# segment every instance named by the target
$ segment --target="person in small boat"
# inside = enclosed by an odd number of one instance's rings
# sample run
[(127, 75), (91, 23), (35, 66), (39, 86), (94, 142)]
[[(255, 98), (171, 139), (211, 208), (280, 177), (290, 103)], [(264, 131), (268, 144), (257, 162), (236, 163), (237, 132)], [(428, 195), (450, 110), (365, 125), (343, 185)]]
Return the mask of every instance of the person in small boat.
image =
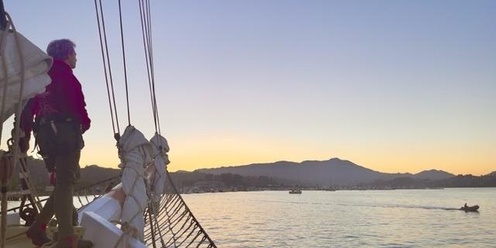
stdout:
[(55, 213), (58, 224), (58, 241), (51, 247), (69, 247), (88, 248), (93, 246), (91, 241), (79, 239), (74, 233), (73, 220), (73, 193), (74, 185), (80, 176), (80, 169), (79, 162), (81, 149), (84, 145), (82, 134), (89, 129), (91, 121), (88, 115), (81, 85), (73, 73), (77, 61), (75, 49), (75, 43), (68, 39), (61, 39), (50, 42), (47, 48), (47, 54), (53, 58), (53, 64), (48, 73), (52, 81), (46, 88), (45, 92), (37, 95), (28, 101), (22, 113), (20, 120), (20, 126), (25, 135), (19, 142), (21, 151), (25, 153), (29, 148), (30, 133), (33, 131), (36, 143), (39, 147), (39, 153), (43, 156), (48, 170), (55, 173), (56, 180), (54, 189), (37, 218), (26, 233), (34, 245), (40, 246), (51, 241), (45, 233), (46, 226)]

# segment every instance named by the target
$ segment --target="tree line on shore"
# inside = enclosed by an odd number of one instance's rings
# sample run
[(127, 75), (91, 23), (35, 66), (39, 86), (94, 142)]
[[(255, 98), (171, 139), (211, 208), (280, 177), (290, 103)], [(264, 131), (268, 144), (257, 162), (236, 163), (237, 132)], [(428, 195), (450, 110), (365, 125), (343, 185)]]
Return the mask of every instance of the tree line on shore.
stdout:
[[(260, 189), (284, 189), (296, 186), (303, 188), (314, 189), (324, 189), (329, 187), (329, 185), (322, 185), (316, 182), (308, 181), (300, 181), (288, 179), (265, 176), (245, 176), (234, 173), (213, 174), (195, 171), (193, 172), (180, 171), (170, 173), (172, 180), (177, 188), (207, 187), (211, 186), (229, 188), (253, 190)], [(496, 171), (489, 174), (481, 176), (465, 175), (459, 175), (439, 180), (423, 179), (405, 176), (400, 176), (386, 180), (378, 180), (368, 183), (358, 183), (354, 185), (334, 185), (335, 188), (365, 188), (369, 189), (398, 188), (440, 188), (463, 187), (496, 187)], [(117, 177), (122, 173), (120, 169), (105, 168), (95, 165), (82, 168), (79, 186), (92, 185), (113, 177)], [(42, 191), (48, 183), (48, 176), (43, 161), (37, 159), (29, 158), (28, 163), (28, 168), (30, 172), (31, 180), (38, 190)], [(14, 190), (19, 187), (19, 178), (12, 177), (9, 186), (10, 190)]]
[[(179, 173), (172, 173), (171, 176), (175, 185), (179, 187), (194, 187), (200, 182), (204, 182), (203, 185), (209, 185), (205, 182), (219, 182), (226, 187), (249, 188), (288, 188), (297, 185), (303, 188), (316, 189), (325, 189), (325, 186), (308, 182), (303, 183), (290, 180), (279, 179), (263, 176), (242, 176), (237, 174), (227, 173), (216, 175), (194, 172), (183, 172)], [(345, 189), (354, 188), (382, 189), (391, 188), (401, 189), (402, 188), (448, 188), (471, 187), (496, 187), (496, 172), (483, 176), (459, 175), (446, 179), (439, 180), (419, 179), (408, 177), (400, 177), (389, 180), (377, 181), (365, 184), (359, 184), (351, 186), (336, 186), (336, 188), (341, 188)]]

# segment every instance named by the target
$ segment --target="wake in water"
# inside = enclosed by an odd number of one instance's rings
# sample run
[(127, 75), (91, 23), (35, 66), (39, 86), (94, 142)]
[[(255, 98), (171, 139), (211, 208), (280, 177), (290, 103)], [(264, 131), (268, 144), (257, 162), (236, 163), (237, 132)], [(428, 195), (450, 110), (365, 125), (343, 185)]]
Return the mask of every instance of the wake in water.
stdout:
[(478, 205), (470, 206), (466, 206), (466, 205), (460, 208), (455, 208), (437, 207), (423, 206), (419, 206), (420, 208), (427, 209), (432, 209), (449, 210), (458, 210), (468, 212), (474, 212), (478, 213), (479, 206)]
[(392, 204), (386, 204), (384, 205), (372, 205), (371, 207), (392, 208), (402, 208), (417, 209), (438, 210), (456, 210), (468, 212), (474, 212), (478, 213), (479, 206), (477, 205), (464, 207), (458, 208), (449, 207), (429, 206), (410, 205)]
[(455, 210), (467, 212), (472, 212), (479, 213), (479, 210), (478, 212), (479, 206), (477, 205), (473, 206), (470, 206), (458, 208), (439, 207), (423, 206), (419, 206), (420, 208), (427, 209), (445, 210)]

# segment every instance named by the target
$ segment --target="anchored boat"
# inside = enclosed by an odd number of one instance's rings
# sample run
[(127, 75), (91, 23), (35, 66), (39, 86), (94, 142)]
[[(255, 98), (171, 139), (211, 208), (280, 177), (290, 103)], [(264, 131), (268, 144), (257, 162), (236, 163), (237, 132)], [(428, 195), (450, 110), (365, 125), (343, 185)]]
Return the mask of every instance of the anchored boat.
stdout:
[(299, 189), (291, 189), (289, 192), (289, 194), (302, 194), (302, 191)]

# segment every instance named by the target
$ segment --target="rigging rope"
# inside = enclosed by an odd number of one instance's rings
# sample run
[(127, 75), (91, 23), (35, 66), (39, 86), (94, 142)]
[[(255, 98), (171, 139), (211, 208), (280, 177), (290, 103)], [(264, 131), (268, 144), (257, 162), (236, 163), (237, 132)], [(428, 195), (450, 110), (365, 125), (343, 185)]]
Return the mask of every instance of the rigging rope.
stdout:
[(99, 34), (100, 43), (105, 79), (111, 119), (114, 136), (116, 139), (120, 133), (117, 108), (115, 97), (115, 93), (112, 74), (111, 65), (108, 47), (107, 43), (107, 39), (103, 9), (101, 0), (94, 0), (97, 23)]
[[(149, 88), (150, 94), (152, 114), (153, 115), (155, 132), (161, 134), (158, 108), (155, 85), (152, 43), (151, 18), (151, 10), (149, 0), (139, 0), (140, 17), (142, 33), (142, 39), (144, 51)], [(114, 134), (120, 134), (118, 119), (118, 113), (112, 71), (112, 65), (110, 59), (105, 21), (104, 12), (101, 0), (94, 0), (97, 23), (99, 34), (102, 57), (104, 68), (105, 79), (107, 88), (107, 95), (109, 103), (110, 112)], [(123, 64), (123, 70), (125, 93), (125, 98), (127, 110), (128, 125), (131, 125), (130, 99), (129, 92), (129, 86), (127, 69), (125, 40), (124, 33), (124, 29), (121, 0), (118, 1), (119, 21), (120, 39)]]
[[(188, 247), (192, 245), (199, 248), (206, 244), (206, 247), (216, 247), (212, 240), (208, 236), (180, 196), (172, 182), (166, 169), (162, 168), (162, 174), (166, 174), (167, 186), (173, 189), (164, 194), (164, 197), (156, 199), (159, 207), (156, 207), (152, 197), (147, 197), (148, 204), (146, 209), (140, 209), (137, 214), (144, 218), (146, 222), (145, 229), (143, 234), (145, 244), (155, 247), (158, 242), (163, 247), (177, 247), (181, 246)], [(161, 134), (155, 83), (152, 39), (151, 18), (151, 8), (149, 0), (138, 0), (141, 25), (142, 37), (151, 104), (152, 113), (154, 121), (155, 134)], [(118, 136), (120, 139), (120, 136), (114, 87), (112, 75), (103, 9), (101, 0), (95, 0), (95, 7), (104, 67), (108, 98), (114, 133), (120, 151)], [(118, 3), (120, 34), (123, 64), (126, 101), (128, 120), (128, 125), (131, 126), (131, 119), (129, 93), (125, 48), (123, 20), (121, 0)], [(149, 186), (149, 182), (145, 182), (146, 195), (150, 196), (154, 189)], [(167, 156), (164, 147), (160, 144), (159, 152), (154, 156)], [(137, 180), (143, 180), (143, 175), (139, 175), (134, 181), (131, 187), (133, 189)], [(143, 167), (147, 164), (143, 162)], [(127, 231), (123, 235), (129, 234)]]
[[(216, 246), (195, 217), (177, 190), (173, 182), (170, 174), (166, 172), (167, 183), (166, 184), (166, 192), (160, 201), (160, 206), (155, 213), (150, 213), (146, 216), (152, 214), (158, 221), (150, 221), (149, 217), (145, 218), (146, 223), (144, 233), (144, 243), (150, 247), (194, 247), (215, 248)], [(116, 186), (120, 180), (120, 175), (115, 176), (100, 182), (75, 189), (75, 194), (81, 206), (78, 210), (78, 213), (92, 202), (98, 199), (103, 195), (100, 189), (103, 188), (111, 182)], [(20, 210), (19, 206), (7, 210), (7, 212), (16, 212)], [(15, 238), (15, 235), (7, 237), (7, 241)], [(32, 206), (28, 204), (25, 206)]]
[[(28, 158), (24, 157), (19, 159), (20, 162), (19, 177), (23, 176), (21, 180), (25, 183), (27, 188), (30, 192), (29, 199), (32, 204), (35, 198), (36, 199), (35, 204), (35, 206), (39, 212), (42, 208), (39, 197), (36, 192), (35, 189), (34, 185), (32, 184), (31, 179), (29, 172), (27, 168), (27, 159)], [(23, 210), (21, 207), (21, 211)]]
[(139, 3), (140, 14), (142, 34), (144, 51), (146, 63), (147, 73), (149, 85), (151, 100), (152, 109), (156, 133), (161, 134), (157, 102), (156, 97), (155, 82), (154, 73), (152, 44), (151, 17), (150, 4), (148, 0), (140, 0)]
[[(10, 16), (7, 12), (3, 12), (6, 18), (5, 26), (0, 39), (0, 53), (4, 72), (5, 82), (3, 93), (1, 111), (1, 115), (2, 117), (5, 110), (5, 105), (7, 89), (9, 87), (8, 80), (7, 59), (5, 55), (5, 48), (7, 41), (7, 35), (12, 32), (15, 40), (18, 54), (21, 68), (20, 77), (20, 88), (18, 98), (18, 104), (16, 114), (19, 117), (23, 106), (22, 101), (22, 97), (24, 89), (25, 79), (25, 65), (23, 59), (23, 53), (20, 47), (20, 43), (18, 34)], [(1, 207), (2, 212), (1, 219), (1, 248), (5, 246), (6, 235), (7, 209), (7, 192), (8, 190), (7, 185), (12, 172), (8, 167), (7, 162), (2, 165), (8, 168), (2, 168), (5, 174), (1, 176), (1, 194), (2, 192)], [(20, 155), (18, 146), (20, 131), (19, 122), (16, 121), (14, 133), (14, 148), (12, 152), (9, 148), (9, 154), (1, 154), (2, 158), (11, 159), (12, 165), (14, 169)], [(0, 129), (0, 142), (1, 140), (1, 134), (3, 131), (3, 126), (4, 120), (1, 120)]]
[[(3, 31), (0, 40), (0, 53), (2, 60), (2, 66), (4, 73), (5, 87), (4, 85), (0, 114), (0, 116), (3, 116), (5, 109), (5, 105), (7, 93), (7, 88), (9, 87), (8, 78), (8, 74), (7, 63), (5, 53), (5, 48), (7, 41), (7, 35), (12, 32), (14, 39), (16, 43), (17, 51), (19, 58), (23, 58), (23, 53), (20, 47), (21, 47), (19, 37), (16, 29), (9, 14), (6, 12), (4, 12), (7, 21), (6, 24), (7, 25)], [(22, 102), (22, 97), (24, 89), (25, 77), (25, 65), (23, 59), (19, 59), (20, 63), (21, 70), (20, 75), (20, 88), (18, 97), (16, 115), (19, 116), (22, 110), (23, 105)], [(15, 132), (15, 136), (16, 140), (14, 140), (17, 145), (19, 137), (20, 132), (19, 127), (19, 123), (16, 123)], [(0, 143), (3, 131), (3, 123), (5, 120), (1, 119), (2, 123), (0, 126)], [(16, 154), (18, 151), (17, 146), (14, 150)], [(10, 30), (9, 28), (13, 28)]]
[(128, 80), (127, 75), (126, 58), (125, 54), (124, 35), (124, 31), (122, 19), (122, 13), (121, 0), (118, 1), (119, 11), (119, 22), (121, 38), (121, 42), (123, 65), (124, 82), (125, 86), (127, 113), (128, 121), (128, 125), (131, 125), (131, 120), (129, 94)]

